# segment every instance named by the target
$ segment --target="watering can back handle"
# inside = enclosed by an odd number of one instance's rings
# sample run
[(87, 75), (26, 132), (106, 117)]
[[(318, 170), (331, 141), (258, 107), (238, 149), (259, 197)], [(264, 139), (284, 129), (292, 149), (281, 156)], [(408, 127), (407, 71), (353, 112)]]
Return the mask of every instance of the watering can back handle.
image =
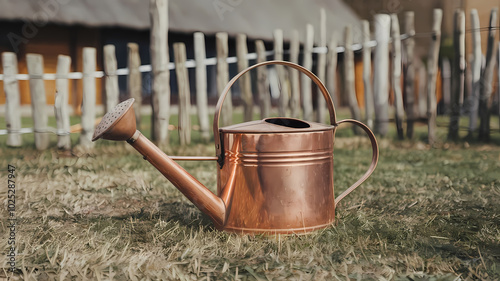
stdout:
[(213, 124), (213, 128), (214, 138), (216, 150), (216, 155), (220, 158), (222, 151), (219, 129), (219, 118), (221, 111), (223, 103), (230, 89), (235, 82), (243, 75), (249, 71), (253, 69), (261, 66), (272, 65), (285, 65), (300, 71), (307, 76), (316, 84), (326, 100), (326, 104), (328, 108), (330, 116), (330, 121), (331, 125), (336, 125), (336, 117), (334, 105), (331, 97), (328, 91), (324, 85), (318, 77), (310, 71), (304, 67), (294, 63), (283, 61), (276, 60), (274, 61), (268, 61), (259, 63), (249, 67), (239, 73), (230, 80), (224, 89), (218, 101), (216, 106)]
[(372, 146), (372, 161), (370, 166), (363, 176), (350, 187), (341, 194), (335, 199), (335, 206), (346, 196), (356, 188), (362, 183), (372, 174), (376, 167), (378, 162), (379, 154), (378, 144), (374, 134), (366, 125), (359, 121), (352, 119), (346, 119), (338, 122), (337, 125), (344, 123), (352, 123), (362, 128), (367, 134), (371, 142)]

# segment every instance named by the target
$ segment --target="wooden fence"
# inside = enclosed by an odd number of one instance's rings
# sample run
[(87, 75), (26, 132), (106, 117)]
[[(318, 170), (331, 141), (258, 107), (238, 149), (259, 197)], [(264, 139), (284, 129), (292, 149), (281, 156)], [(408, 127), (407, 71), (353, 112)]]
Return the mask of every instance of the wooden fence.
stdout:
[[(104, 46), (104, 71), (96, 71), (96, 50), (92, 48), (83, 48), (83, 73), (69, 72), (71, 60), (68, 56), (59, 55), (56, 74), (43, 74), (43, 56), (35, 54), (27, 54), (28, 74), (18, 74), (16, 54), (7, 52), (2, 54), (4, 74), (0, 78), (5, 84), (7, 130), (0, 130), (0, 134), (7, 134), (7, 146), (22, 146), (21, 133), (34, 133), (36, 148), (42, 150), (49, 147), (48, 133), (58, 134), (57, 148), (63, 149), (71, 148), (68, 106), (68, 79), (83, 79), (83, 92), (81, 126), (79, 145), (92, 147), (91, 137), (96, 121), (95, 106), (96, 102), (95, 83), (97, 78), (105, 79), (105, 110), (109, 111), (119, 102), (117, 75), (128, 75), (128, 96), (138, 99), (135, 109), (139, 124), (141, 113), (141, 72), (152, 72), (152, 139), (158, 143), (167, 143), (170, 112), (170, 70), (175, 70), (179, 92), (179, 122), (178, 127), (181, 144), (189, 144), (191, 140), (190, 95), (188, 68), (196, 68), (196, 109), (202, 138), (208, 141), (210, 137), (207, 103), (207, 65), (216, 65), (217, 79), (217, 90), (220, 94), (229, 80), (228, 64), (236, 63), (239, 71), (249, 66), (249, 60), (264, 61), (270, 59), (282, 60), (286, 52), (291, 62), (300, 63), (306, 68), (314, 71), (326, 85), (332, 95), (334, 103), (338, 105), (338, 95), (336, 91), (337, 57), (343, 56), (343, 100), (347, 101), (353, 118), (364, 121), (380, 135), (384, 137), (393, 118), (399, 138), (403, 139), (406, 120), (406, 136), (412, 139), (416, 120), (425, 120), (428, 125), (428, 138), (430, 145), (436, 141), (436, 118), (437, 108), (436, 93), (442, 14), (440, 9), (434, 9), (432, 31), (425, 34), (431, 38), (426, 69), (414, 55), (415, 41), (414, 12), (404, 13), (404, 33), (401, 34), (397, 15), (378, 14), (374, 16), (374, 40), (370, 40), (369, 21), (363, 21), (363, 41), (353, 45), (352, 27), (345, 26), (342, 46), (338, 46), (336, 34), (330, 34), (328, 42), (325, 11), (320, 11), (319, 45), (314, 48), (314, 29), (312, 25), (307, 25), (302, 51), (302, 61), (299, 62), (300, 45), (298, 32), (293, 30), (288, 50), (283, 50), (283, 30), (274, 30), (274, 49), (266, 51), (262, 40), (255, 40), (255, 53), (248, 53), (246, 34), (236, 35), (236, 57), (228, 57), (228, 34), (223, 32), (216, 33), (216, 58), (206, 58), (204, 33), (194, 32), (194, 44), (195, 56), (193, 60), (186, 60), (186, 48), (183, 42), (173, 44), (174, 62), (169, 62), (167, 41), (168, 21), (168, 0), (153, 0), (151, 4), (151, 65), (141, 65), (138, 53), (138, 44), (128, 43), (128, 68), (118, 69), (114, 45)], [(471, 11), (471, 30), (474, 40), (474, 60), (470, 67), (472, 75), (472, 89), (469, 99), (470, 134), (475, 133), (479, 116), (479, 139), (485, 141), (489, 140), (492, 85), (495, 64), (498, 51), (495, 36), (498, 10), (492, 9), (488, 32), (488, 44), (485, 69), (481, 70), (480, 27), (476, 9)], [(294, 70), (275, 66), (281, 90), (278, 102), (278, 113), (283, 116), (301, 117), (311, 121), (324, 122), (326, 113), (324, 100), (319, 96), (314, 110), (310, 79)], [(454, 20), (454, 37), (455, 55), (451, 66), (444, 66), (442, 73), (454, 79), (442, 80), (452, 84), (443, 95), (450, 117), (448, 138), (454, 140), (458, 138), (458, 121), (464, 106), (465, 72), (465, 17), (463, 11), (457, 11)], [(254, 108), (259, 108), (261, 118), (268, 117), (270, 110), (269, 75), (267, 67), (256, 70), (256, 88), (252, 90), (252, 84), (248, 75), (241, 79), (239, 83), (245, 121), (252, 120)], [(29, 80), (34, 124), (32, 129), (22, 128), (21, 123), (18, 80)], [(359, 108), (354, 85), (354, 51), (362, 51), (364, 95), (364, 112)], [(54, 106), (57, 128), (48, 128), (44, 87), (44, 80), (56, 80), (56, 96)], [(222, 125), (232, 124), (232, 111), (231, 98), (225, 104)], [(313, 52), (317, 55), (317, 68), (313, 70)], [(393, 104), (388, 103), (391, 89), (393, 93)], [(396, 114), (390, 119), (391, 106)], [(258, 106), (254, 106), (253, 101), (258, 100)], [(372, 73), (372, 51), (374, 60)]]

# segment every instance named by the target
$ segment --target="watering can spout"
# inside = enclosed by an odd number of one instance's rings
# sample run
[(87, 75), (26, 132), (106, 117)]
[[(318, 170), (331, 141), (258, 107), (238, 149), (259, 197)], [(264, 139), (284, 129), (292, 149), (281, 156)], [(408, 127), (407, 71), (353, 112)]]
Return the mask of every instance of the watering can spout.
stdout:
[(213, 193), (168, 156), (136, 129), (136, 124), (134, 111), (132, 105), (135, 99), (129, 99), (116, 106), (113, 111), (106, 114), (94, 132), (93, 141), (100, 138), (110, 140), (119, 140), (126, 141), (145, 157), (143, 158), (148, 161), (156, 168), (193, 203), (204, 213), (211, 217), (217, 226), (223, 226), (226, 220), (226, 204), (229, 204), (234, 181), (229, 181), (222, 195), (222, 199)]
[(225, 221), (226, 208), (225, 203), (222, 199), (213, 193), (162, 151), (137, 130), (127, 142), (143, 155), (145, 160), (149, 161), (157, 169), (193, 203), (204, 213), (211, 217), (214, 222), (218, 225), (223, 225)]

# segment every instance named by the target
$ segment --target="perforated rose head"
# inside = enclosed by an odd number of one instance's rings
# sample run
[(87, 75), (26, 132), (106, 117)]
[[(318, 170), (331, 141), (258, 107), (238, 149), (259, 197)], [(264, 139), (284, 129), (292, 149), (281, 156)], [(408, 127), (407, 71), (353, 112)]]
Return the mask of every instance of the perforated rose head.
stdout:
[(109, 112), (104, 115), (101, 121), (96, 128), (93, 135), (92, 141), (95, 141), (100, 138), (110, 140), (126, 140), (130, 138), (134, 134), (136, 130), (136, 126), (135, 115), (134, 110), (132, 106), (135, 100), (133, 97), (115, 106), (112, 111)]

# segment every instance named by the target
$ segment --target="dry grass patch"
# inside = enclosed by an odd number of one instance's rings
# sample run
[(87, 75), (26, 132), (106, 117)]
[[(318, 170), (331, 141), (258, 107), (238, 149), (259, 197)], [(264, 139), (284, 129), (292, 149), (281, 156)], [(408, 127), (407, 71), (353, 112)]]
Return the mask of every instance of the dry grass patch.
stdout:
[[(0, 277), (29, 280), (61, 280), (65, 279), (120, 280), (201, 280), (209, 278), (213, 280), (348, 280), (494, 280), (500, 277), (500, 147), (473, 145), (465, 149), (464, 144), (445, 144), (433, 149), (420, 142), (394, 143), (382, 139), (380, 164), (371, 178), (342, 202), (337, 211), (337, 225), (303, 236), (243, 236), (216, 231), (208, 218), (203, 215), (134, 150), (124, 144), (102, 142), (90, 151), (75, 149), (71, 157), (53, 150), (38, 152), (30, 148), (14, 149), (0, 147), (0, 167), (6, 168), (8, 164), (16, 166), (18, 228), (16, 235), (18, 271), (13, 274), (7, 272), (6, 255), (0, 255)], [(335, 149), (335, 183), (337, 195), (359, 177), (367, 167), (371, 158), (367, 141), (361, 137), (337, 138)], [(216, 184), (216, 165), (211, 162), (182, 162), (183, 167), (214, 191)], [(213, 146), (198, 144), (186, 148), (174, 147), (165, 150), (176, 155), (213, 155)], [(6, 173), (0, 175), (1, 218), (6, 218)], [(7, 220), (1, 219), (0, 248), (7, 249)]]

